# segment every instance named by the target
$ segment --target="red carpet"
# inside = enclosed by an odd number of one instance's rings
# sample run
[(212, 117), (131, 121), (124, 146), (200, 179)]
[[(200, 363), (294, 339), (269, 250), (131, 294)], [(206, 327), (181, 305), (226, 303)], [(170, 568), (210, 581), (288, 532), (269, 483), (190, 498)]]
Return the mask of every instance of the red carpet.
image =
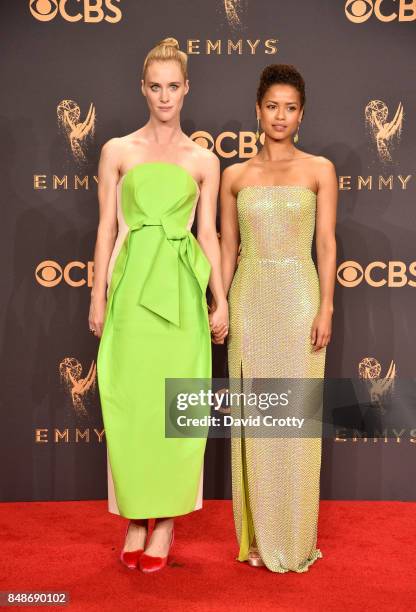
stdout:
[(230, 501), (206, 501), (203, 510), (178, 519), (172, 565), (157, 574), (147, 575), (123, 567), (118, 559), (125, 528), (125, 520), (106, 511), (106, 501), (85, 502), (54, 502), (4, 503), (0, 505), (0, 520), (2, 539), (0, 581), (0, 590), (44, 590), (69, 591), (71, 601), (68, 606), (21, 607), (22, 611), (58, 609), (87, 612), (95, 610), (116, 611), (246, 611), (261, 612), (271, 610), (298, 611), (334, 611), (353, 610), (402, 611), (416, 608), (416, 503), (400, 502), (321, 502), (318, 544), (324, 555), (305, 573), (274, 574), (263, 568), (253, 568), (234, 560), (237, 552)]

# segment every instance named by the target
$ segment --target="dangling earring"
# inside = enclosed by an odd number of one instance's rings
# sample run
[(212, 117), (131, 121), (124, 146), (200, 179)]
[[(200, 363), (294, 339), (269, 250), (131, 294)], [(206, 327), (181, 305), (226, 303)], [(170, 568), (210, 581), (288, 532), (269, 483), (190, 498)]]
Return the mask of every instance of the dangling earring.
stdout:
[(299, 131), (300, 123), (298, 126), (298, 129), (294, 137), (294, 143), (297, 143), (299, 140)]
[(259, 139), (260, 135), (259, 130), (259, 125), (260, 119), (261, 118), (257, 117), (257, 128), (255, 136), (256, 134), (256, 143)]

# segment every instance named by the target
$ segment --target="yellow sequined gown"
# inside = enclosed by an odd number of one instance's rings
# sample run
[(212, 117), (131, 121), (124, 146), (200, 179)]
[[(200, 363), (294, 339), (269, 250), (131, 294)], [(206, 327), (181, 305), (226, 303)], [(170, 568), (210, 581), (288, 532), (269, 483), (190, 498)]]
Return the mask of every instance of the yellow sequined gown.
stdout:
[[(320, 301), (319, 280), (311, 254), (316, 212), (316, 194), (307, 188), (299, 186), (250, 186), (242, 189), (236, 197), (241, 240), (241, 255), (229, 294), (230, 325), (228, 343), (229, 378), (324, 378), (325, 349), (315, 352), (311, 351), (310, 336), (312, 322), (318, 310)], [(247, 437), (232, 437), (232, 470), (234, 519), (240, 548), (238, 560), (247, 560), (250, 545), (255, 541), (260, 555), (267, 568), (274, 572), (305, 571), (323, 553), (316, 548), (321, 456), (321, 438)]]

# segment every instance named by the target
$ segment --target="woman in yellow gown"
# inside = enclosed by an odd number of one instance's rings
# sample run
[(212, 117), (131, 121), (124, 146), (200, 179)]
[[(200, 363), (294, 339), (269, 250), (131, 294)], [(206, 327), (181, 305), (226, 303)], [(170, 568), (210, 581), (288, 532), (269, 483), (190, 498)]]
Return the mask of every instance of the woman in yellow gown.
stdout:
[[(221, 192), (221, 246), (224, 288), (228, 294), (230, 321), (228, 344), (229, 378), (312, 379), (323, 379), (326, 347), (330, 340), (336, 263), (335, 223), (336, 219), (337, 181), (333, 164), (324, 157), (309, 154), (295, 147), (305, 104), (305, 85), (302, 77), (292, 65), (269, 65), (262, 73), (257, 94), (257, 118), (265, 133), (264, 147), (250, 160), (230, 166), (223, 173)], [(323, 553), (316, 548), (321, 454), (321, 437), (248, 437), (242, 428), (241, 436), (232, 438), (233, 507), (236, 531), (240, 546), (238, 559), (254, 565), (265, 565), (273, 572), (304, 571)], [(319, 276), (311, 256), (312, 240), (315, 228)], [(306, 414), (311, 407), (309, 398), (301, 396)], [(215, 342), (223, 342), (226, 333), (215, 335)], [(236, 270), (240, 240), (241, 253)], [(321, 407), (322, 395), (318, 393), (318, 401)]]

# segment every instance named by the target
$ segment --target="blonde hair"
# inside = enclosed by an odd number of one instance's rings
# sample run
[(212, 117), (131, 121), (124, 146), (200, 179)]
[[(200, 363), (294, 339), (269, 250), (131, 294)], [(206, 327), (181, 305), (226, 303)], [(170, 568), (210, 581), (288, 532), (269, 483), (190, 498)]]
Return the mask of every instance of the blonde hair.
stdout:
[(185, 81), (188, 77), (187, 70), (187, 64), (188, 58), (187, 54), (180, 50), (178, 41), (174, 38), (168, 37), (158, 43), (150, 50), (145, 59), (142, 72), (142, 78), (144, 81), (146, 71), (149, 65), (153, 61), (166, 61), (170, 60), (177, 61), (180, 65), (180, 67)]

